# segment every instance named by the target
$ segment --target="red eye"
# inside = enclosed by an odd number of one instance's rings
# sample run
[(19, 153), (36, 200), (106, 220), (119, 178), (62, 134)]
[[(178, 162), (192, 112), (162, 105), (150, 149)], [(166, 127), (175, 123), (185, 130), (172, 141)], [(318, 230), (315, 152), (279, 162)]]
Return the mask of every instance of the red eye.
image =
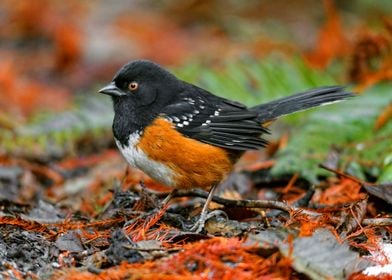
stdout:
[(130, 82), (128, 86), (129, 90), (134, 91), (138, 88), (138, 83), (136, 82)]

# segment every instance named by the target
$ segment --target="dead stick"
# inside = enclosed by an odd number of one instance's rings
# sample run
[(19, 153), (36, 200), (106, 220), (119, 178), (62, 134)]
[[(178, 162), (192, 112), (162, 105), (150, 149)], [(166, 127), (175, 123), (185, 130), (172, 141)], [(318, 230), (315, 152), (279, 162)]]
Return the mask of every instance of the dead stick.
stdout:
[[(283, 211), (290, 212), (296, 209), (288, 205), (287, 203), (278, 201), (268, 200), (235, 200), (222, 198), (217, 196), (213, 196), (212, 201), (229, 207), (250, 208), (267, 208), (278, 209)], [(207, 198), (208, 194), (207, 192), (199, 189), (193, 189), (189, 190), (179, 190), (175, 195), (176, 197), (195, 196), (205, 198)]]
[[(212, 201), (217, 203), (228, 207), (249, 208), (265, 208), (276, 209), (291, 213), (300, 211), (302, 213), (311, 216), (319, 216), (323, 214), (303, 208), (291, 206), (284, 202), (272, 200), (236, 200), (221, 198), (223, 197), (213, 196)], [(207, 192), (199, 189), (192, 189), (188, 190), (178, 190), (175, 196), (178, 197), (194, 196), (198, 197), (207, 198), (208, 194)]]
[(350, 179), (355, 182), (356, 182), (361, 185), (362, 185), (365, 183), (359, 179), (355, 177), (338, 170), (331, 168), (323, 164), (319, 164), (319, 167), (329, 171), (343, 177)]
[(392, 218), (367, 218), (362, 220), (362, 225), (367, 226), (392, 226)]
[[(318, 212), (291, 206), (284, 202), (267, 200), (234, 200), (222, 198), (217, 196), (213, 196), (212, 201), (228, 207), (251, 208), (265, 208), (278, 209), (289, 213), (293, 211), (301, 211), (301, 213), (307, 214), (313, 216), (319, 216), (323, 214)], [(392, 226), (392, 218), (368, 218), (362, 220), (362, 225), (367, 226)], [(191, 189), (187, 190), (178, 190), (174, 197), (182, 197), (191, 196), (198, 197), (207, 198), (208, 194), (207, 192), (199, 189)]]

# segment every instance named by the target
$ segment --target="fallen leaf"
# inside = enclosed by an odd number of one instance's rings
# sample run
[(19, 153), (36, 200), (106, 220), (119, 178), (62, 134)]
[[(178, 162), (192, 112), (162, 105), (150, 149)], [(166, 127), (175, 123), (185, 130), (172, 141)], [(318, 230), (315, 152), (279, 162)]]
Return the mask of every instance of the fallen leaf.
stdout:
[(377, 197), (382, 199), (390, 204), (392, 204), (392, 183), (371, 184), (369, 184), (365, 183), (363, 186), (366, 190), (369, 193)]
[(318, 280), (325, 279), (344, 279), (351, 274), (361, 270), (370, 265), (370, 262), (361, 258), (359, 253), (352, 251), (346, 243), (339, 243), (334, 235), (328, 229), (318, 229), (309, 237), (299, 237), (294, 239), (291, 245), (284, 241), (289, 237), (287, 232), (280, 230), (267, 230), (254, 235), (249, 235), (250, 243), (257, 242), (264, 248), (270, 246), (277, 246), (283, 255), (291, 258), (292, 264), (296, 271), (305, 274), (312, 279)]
[(320, 32), (315, 49), (311, 52), (305, 55), (305, 57), (310, 64), (315, 67), (322, 68), (326, 67), (330, 63), (333, 58), (345, 56), (348, 52), (346, 35), (344, 34), (340, 16), (332, 0), (324, 0), (324, 5), (326, 13), (326, 21)]

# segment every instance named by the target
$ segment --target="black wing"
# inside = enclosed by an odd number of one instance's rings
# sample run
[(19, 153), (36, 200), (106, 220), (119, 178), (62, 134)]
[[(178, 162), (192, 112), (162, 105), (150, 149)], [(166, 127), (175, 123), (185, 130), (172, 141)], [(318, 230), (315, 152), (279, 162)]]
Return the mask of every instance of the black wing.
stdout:
[(233, 150), (245, 150), (260, 149), (266, 145), (267, 141), (261, 138), (261, 134), (269, 132), (256, 120), (258, 112), (250, 111), (242, 104), (215, 96), (204, 90), (190, 84), (185, 93), (179, 95), (179, 99), (165, 107), (162, 112), (162, 116), (173, 123), (178, 131), (187, 136), (209, 144)]

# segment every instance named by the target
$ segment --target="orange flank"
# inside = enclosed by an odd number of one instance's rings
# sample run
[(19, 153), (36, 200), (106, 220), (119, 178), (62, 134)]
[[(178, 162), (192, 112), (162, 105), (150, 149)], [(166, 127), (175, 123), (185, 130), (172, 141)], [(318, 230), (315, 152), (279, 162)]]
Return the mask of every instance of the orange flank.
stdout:
[(176, 130), (170, 122), (160, 118), (158, 118), (144, 130), (143, 136), (137, 146), (143, 150), (149, 158), (156, 161), (164, 164), (173, 170), (175, 174), (175, 188), (201, 188), (206, 189), (219, 182), (224, 178), (226, 174), (232, 170), (233, 163), (229, 155), (224, 149), (203, 143), (193, 139), (186, 137)]

